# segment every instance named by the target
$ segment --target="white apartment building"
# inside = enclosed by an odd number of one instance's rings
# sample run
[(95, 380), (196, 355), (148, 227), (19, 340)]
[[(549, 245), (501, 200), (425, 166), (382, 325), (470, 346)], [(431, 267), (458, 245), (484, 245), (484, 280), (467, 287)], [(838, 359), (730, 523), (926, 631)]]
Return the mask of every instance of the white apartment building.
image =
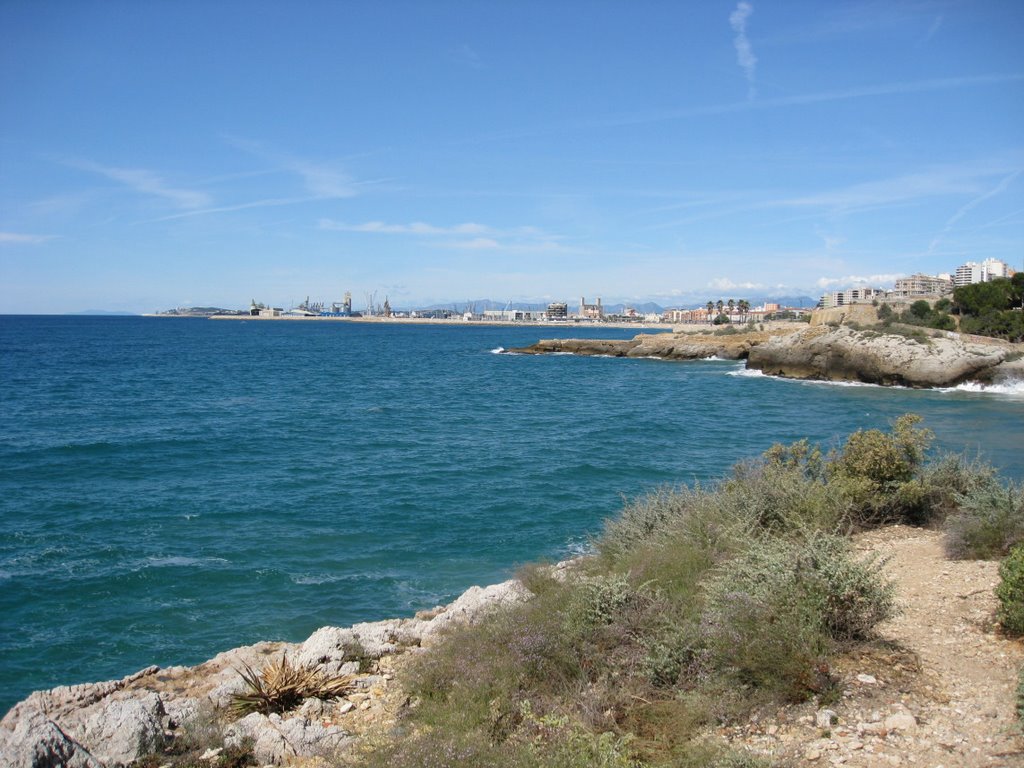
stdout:
[(957, 287), (982, 282), (990, 281), (996, 278), (1008, 278), (1014, 274), (1014, 270), (1004, 262), (994, 258), (990, 258), (980, 263), (974, 262), (968, 262), (958, 267), (954, 276), (954, 282)]

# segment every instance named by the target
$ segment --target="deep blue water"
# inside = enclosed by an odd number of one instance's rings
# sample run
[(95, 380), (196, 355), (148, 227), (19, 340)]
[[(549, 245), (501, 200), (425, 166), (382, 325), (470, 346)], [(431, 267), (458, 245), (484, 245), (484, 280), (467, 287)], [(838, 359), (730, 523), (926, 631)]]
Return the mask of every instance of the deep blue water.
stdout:
[[(250, 322), (147, 318), (0, 317), (0, 713), (33, 689), (123, 676), (145, 665), (195, 664), (226, 648), (263, 639), (301, 640), (320, 626), (401, 616), (451, 599), (468, 586), (502, 581), (522, 562), (577, 552), (623, 500), (662, 484), (719, 477), (734, 461), (804, 436), (831, 444), (856, 428), (881, 427), (907, 410), (922, 414), (944, 448), (981, 452), (1011, 477), (1024, 478), (1024, 397), (807, 384), (738, 375), (739, 363), (494, 355), (492, 351), (563, 333), (549, 328), (437, 327), (308, 322)], [(633, 331), (571, 329), (574, 336), (629, 337)]]

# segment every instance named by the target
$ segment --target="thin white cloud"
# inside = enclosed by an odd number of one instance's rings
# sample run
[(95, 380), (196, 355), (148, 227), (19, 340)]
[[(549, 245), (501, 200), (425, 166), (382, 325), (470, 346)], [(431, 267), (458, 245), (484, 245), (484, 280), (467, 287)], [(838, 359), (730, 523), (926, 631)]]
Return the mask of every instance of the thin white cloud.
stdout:
[(428, 236), (441, 235), (480, 235), (490, 232), (489, 228), (483, 225), (470, 222), (449, 226), (439, 226), (421, 222), (414, 222), (406, 224), (390, 224), (379, 221), (372, 221), (356, 224), (350, 224), (325, 218), (320, 220), (318, 228), (326, 230), (368, 233), (395, 234), (407, 234)]
[(945, 236), (951, 232), (953, 227), (962, 217), (982, 203), (1004, 192), (1021, 174), (1023, 170), (1019, 169), (1002, 178), (995, 187), (974, 198), (959, 208), (945, 224), (941, 232), (933, 238), (929, 246), (929, 253), (933, 252)]
[(70, 165), (99, 174), (122, 184), (138, 193), (158, 197), (168, 201), (177, 207), (185, 209), (194, 209), (210, 205), (211, 197), (205, 192), (169, 186), (162, 177), (147, 169), (110, 167), (90, 161), (72, 161)]
[(471, 250), (495, 250), (502, 247), (499, 242), (491, 238), (478, 237), (470, 240), (448, 243), (447, 247), (456, 249)]
[(319, 198), (348, 198), (356, 195), (356, 186), (350, 176), (344, 172), (326, 165), (319, 165), (299, 160), (290, 160), (285, 167), (303, 178), (306, 187), (311, 194)]
[(933, 20), (926, 33), (921, 41), (921, 45), (925, 44), (933, 38), (943, 24), (944, 16), (940, 14)]
[(857, 286), (882, 286), (887, 284), (891, 284), (896, 280), (905, 276), (905, 273), (897, 273), (895, 274), (857, 275), (850, 275), (832, 278), (825, 277), (819, 278), (816, 282), (817, 287), (824, 289), (832, 288), (842, 286), (846, 287)]
[(944, 167), (875, 181), (859, 183), (836, 189), (801, 197), (777, 200), (766, 203), (767, 207), (826, 208), (838, 212), (847, 212), (913, 201), (950, 194), (969, 194), (977, 191), (981, 178), (986, 172), (975, 169), (956, 167)]
[(735, 282), (727, 278), (717, 278), (709, 281), (708, 287), (719, 290), (726, 291), (742, 289), (743, 290), (752, 290), (763, 289), (767, 287), (762, 284), (751, 282)]
[(272, 198), (247, 202), (238, 204), (206, 208), (178, 213), (149, 220), (149, 222), (158, 222), (211, 214), (237, 211), (255, 208), (287, 206), (322, 200), (321, 196), (310, 196), (295, 198)]
[(468, 44), (464, 43), (450, 51), (449, 58), (456, 63), (475, 69), (484, 69), (483, 62), (478, 52)]
[(42, 243), (57, 237), (53, 235), (41, 235), (0, 231), (0, 244), (23, 244), (34, 245)]
[(613, 128), (752, 111), (816, 105), (829, 102), (957, 89), (971, 87), (1015, 83), (1024, 80), (1024, 72), (986, 74), (982, 75), (887, 83), (768, 99), (752, 99), (724, 104), (700, 106), (654, 112), (614, 115), (587, 121), (571, 122), (539, 128), (500, 132), (481, 138), (485, 140), (503, 140), (577, 131), (587, 129)]
[(752, 47), (746, 33), (747, 20), (753, 12), (753, 7), (750, 3), (740, 1), (729, 17), (729, 22), (735, 34), (733, 41), (737, 57), (737, 61), (744, 73), (749, 85), (748, 99), (753, 99), (757, 59), (753, 52)]
[(272, 149), (257, 141), (235, 137), (226, 137), (227, 141), (233, 146), (272, 164), (280, 170), (300, 176), (309, 194), (316, 199), (331, 199), (355, 197), (358, 185), (349, 174), (336, 163), (316, 162)]

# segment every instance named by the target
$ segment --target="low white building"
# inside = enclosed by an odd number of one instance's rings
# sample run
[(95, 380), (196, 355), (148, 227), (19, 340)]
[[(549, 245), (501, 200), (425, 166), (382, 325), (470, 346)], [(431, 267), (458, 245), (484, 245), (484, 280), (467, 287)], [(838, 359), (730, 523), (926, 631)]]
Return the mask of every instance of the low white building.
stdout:
[(865, 303), (885, 297), (885, 292), (882, 288), (859, 287), (840, 291), (834, 291), (823, 295), (818, 304), (823, 308), (835, 307), (858, 303)]

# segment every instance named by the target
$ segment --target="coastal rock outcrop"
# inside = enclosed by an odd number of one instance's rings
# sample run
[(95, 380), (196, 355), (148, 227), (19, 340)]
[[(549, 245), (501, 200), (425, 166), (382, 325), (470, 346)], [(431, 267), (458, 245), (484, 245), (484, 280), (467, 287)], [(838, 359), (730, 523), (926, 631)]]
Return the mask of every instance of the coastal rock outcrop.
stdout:
[(918, 338), (873, 330), (860, 330), (845, 326), (813, 326), (788, 336), (775, 338), (751, 349), (746, 366), (768, 374), (791, 378), (858, 382), (915, 387), (946, 387), (982, 377), (1006, 359), (1009, 350), (1003, 346), (970, 343), (955, 335)]
[(910, 328), (901, 333), (879, 327), (869, 328), (831, 324), (816, 323), (766, 331), (748, 331), (720, 334), (690, 333), (641, 334), (629, 340), (571, 339), (544, 339), (528, 347), (506, 350), (516, 354), (564, 354), (676, 360), (707, 359), (747, 360), (747, 368), (781, 377), (833, 381), (845, 381), (924, 388), (954, 386), (967, 381), (1016, 386), (1024, 381), (1024, 345), (1013, 345), (995, 340)]
[(518, 354), (569, 354), (585, 356), (599, 356), (685, 360), (713, 358), (733, 360), (746, 358), (752, 348), (777, 336), (792, 333), (795, 328), (770, 331), (739, 331), (727, 333), (684, 332), (676, 333), (640, 334), (628, 340), (574, 339), (552, 339), (542, 340), (528, 347), (511, 349), (506, 352)]
[(294, 663), (315, 665), (326, 675), (351, 674), (357, 678), (354, 694), (336, 707), (310, 698), (301, 709), (286, 716), (255, 713), (221, 727), (220, 735), (227, 746), (252, 741), (255, 758), (263, 764), (285, 764), (296, 758), (330, 757), (349, 747), (355, 739), (345, 727), (320, 719), (329, 711), (336, 716), (367, 707), (384, 677), (362, 672), (363, 666), (427, 645), (451, 626), (479, 621), (493, 607), (523, 601), (530, 595), (520, 582), (512, 580), (485, 587), (471, 587), (451, 604), (435, 608), (420, 617), (357, 624), (346, 628), (322, 627), (301, 644), (265, 642), (226, 651), (195, 667), (147, 668), (120, 680), (61, 687), (34, 693), (13, 707), (0, 721), (0, 765), (12, 768), (121, 768), (159, 749), (165, 741), (214, 713), (222, 718), (235, 693), (245, 689), (238, 671), (245, 665), (259, 669), (270, 659), (286, 654)]

